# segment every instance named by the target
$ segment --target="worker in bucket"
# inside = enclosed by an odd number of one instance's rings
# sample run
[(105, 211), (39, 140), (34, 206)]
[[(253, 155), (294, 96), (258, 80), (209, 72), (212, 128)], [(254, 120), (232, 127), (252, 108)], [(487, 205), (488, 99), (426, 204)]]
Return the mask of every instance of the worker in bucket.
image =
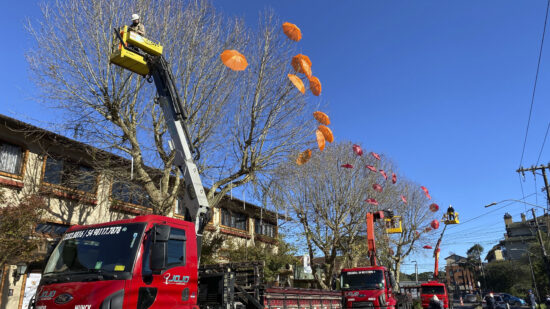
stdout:
[(137, 14), (132, 14), (132, 25), (129, 27), (129, 31), (133, 31), (142, 36), (145, 36), (146, 34), (144, 25), (140, 21), (140, 16)]

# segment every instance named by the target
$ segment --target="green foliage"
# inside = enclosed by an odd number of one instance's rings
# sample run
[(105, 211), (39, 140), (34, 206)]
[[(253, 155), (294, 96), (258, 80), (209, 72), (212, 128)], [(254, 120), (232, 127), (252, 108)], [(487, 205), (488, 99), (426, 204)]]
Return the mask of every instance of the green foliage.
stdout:
[(408, 281), (415, 280), (415, 274), (413, 274), (409, 275), (401, 272), (400, 273), (399, 277), (400, 281)]
[[(238, 262), (261, 261), (265, 261), (264, 274), (264, 280), (267, 284), (276, 281), (278, 275), (282, 269), (284, 269), (287, 264), (294, 264), (297, 262), (296, 253), (296, 248), (279, 237), (277, 246), (258, 245), (249, 247), (245, 245), (239, 246), (233, 246), (227, 251), (227, 256), (231, 262)], [(274, 251), (275, 247), (277, 251)]]
[(487, 265), (486, 270), (486, 277), (487, 287), (489, 290), (509, 293), (515, 295), (524, 294), (525, 290), (532, 286), (532, 281), (530, 275), (529, 265), (522, 262), (510, 261), (496, 261)]
[(421, 281), (429, 281), (433, 280), (433, 272), (423, 272), (418, 274), (418, 280)]
[[(528, 251), (530, 255), (538, 290), (538, 294), (542, 297), (547, 294), (550, 294), (550, 291), (547, 287), (549, 286), (550, 282), (547, 269), (546, 269), (540, 245), (538, 242), (530, 244)], [(546, 251), (548, 255), (549, 252), (548, 250), (550, 241), (548, 240), (548, 236), (542, 232), (542, 238), (545, 245)], [(529, 265), (528, 258), (526, 254), (522, 259), (525, 264)]]
[(467, 253), (468, 257), (475, 258), (473, 259), (480, 260), (481, 255), (484, 250), (483, 246), (482, 246), (479, 244), (474, 244), (472, 247), (467, 250)]
[(200, 264), (213, 264), (217, 263), (217, 254), (219, 250), (223, 245), (223, 244), (226, 239), (224, 235), (217, 233), (205, 233), (203, 237), (201, 251), (201, 257)]
[(40, 221), (43, 213), (47, 207), (46, 201), (41, 196), (35, 195), (27, 195), (14, 202), (8, 202), (9, 199), (5, 197), (5, 193), (0, 190), (0, 253), (0, 267), (9, 261), (10, 263), (25, 262), (31, 262), (40, 258), (34, 253), (44, 241), (34, 231), (35, 227)]

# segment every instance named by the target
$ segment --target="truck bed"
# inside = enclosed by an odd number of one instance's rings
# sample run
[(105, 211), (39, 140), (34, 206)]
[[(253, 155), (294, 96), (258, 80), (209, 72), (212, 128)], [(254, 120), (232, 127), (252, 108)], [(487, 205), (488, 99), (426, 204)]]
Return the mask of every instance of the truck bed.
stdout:
[(319, 309), (341, 309), (341, 291), (332, 291), (312, 289), (267, 286), (262, 283), (263, 273), (263, 262), (247, 262), (245, 263), (231, 263), (202, 266), (199, 270), (199, 292), (198, 303), (201, 308), (254, 308), (285, 309), (289, 308), (300, 309), (304, 308)]

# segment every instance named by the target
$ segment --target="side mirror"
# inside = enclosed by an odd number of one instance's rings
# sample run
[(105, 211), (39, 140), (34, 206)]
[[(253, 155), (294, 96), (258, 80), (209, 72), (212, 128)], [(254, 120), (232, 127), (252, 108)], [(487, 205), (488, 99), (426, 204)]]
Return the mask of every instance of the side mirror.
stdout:
[(152, 242), (150, 260), (150, 267), (153, 273), (159, 274), (162, 270), (166, 269), (167, 243), (168, 243), (171, 227), (167, 225), (154, 225), (152, 233)]

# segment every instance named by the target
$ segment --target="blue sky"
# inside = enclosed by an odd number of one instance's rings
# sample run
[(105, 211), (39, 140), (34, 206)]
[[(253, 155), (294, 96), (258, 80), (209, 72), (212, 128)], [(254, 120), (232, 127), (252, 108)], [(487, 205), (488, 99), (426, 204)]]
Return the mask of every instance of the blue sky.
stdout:
[[(301, 1), (225, 0), (213, 2), (219, 9), (230, 15), (243, 17), (250, 27), (257, 22), (259, 12), (270, 6), (282, 20), (295, 23), (302, 29), (303, 39), (299, 44), (300, 51), (312, 58), (314, 75), (319, 77), (323, 85), (322, 96), (311, 99), (313, 105), (319, 100), (329, 104), (325, 111), (330, 115), (336, 139), (353, 141), (368, 149), (384, 154), (395, 162), (401, 174), (427, 187), (435, 202), (443, 207), (452, 204), (466, 223), (448, 229), (442, 244), (442, 258), (452, 252), (462, 254), (477, 241), (488, 249), (504, 236), (503, 215), (508, 210), (517, 221), (525, 207), (519, 204), (485, 209), (482, 205), (505, 199), (522, 197), (519, 177), (515, 171), (519, 166), (530, 103), (547, 1), (439, 1)], [(1, 50), (4, 73), (0, 74), (1, 113), (39, 125), (55, 119), (55, 111), (45, 109), (32, 97), (33, 87), (23, 55), (30, 45), (30, 39), (24, 32), (22, 24), (26, 16), (33, 18), (39, 14), (35, 1), (18, 1), (0, 4), (4, 16), (0, 21), (1, 36), (6, 43)], [(526, 167), (536, 163), (550, 118), (550, 45), (543, 52), (539, 80), (523, 162)], [(528, 198), (529, 202), (545, 206), (542, 177), (537, 175), (536, 186), (532, 174), (527, 174), (523, 186), (524, 194), (539, 193)], [(420, 271), (433, 270), (431, 251), (412, 257), (419, 262)], [(550, 145), (546, 145), (539, 164), (550, 162)], [(413, 272), (413, 264), (404, 266), (405, 272)]]

